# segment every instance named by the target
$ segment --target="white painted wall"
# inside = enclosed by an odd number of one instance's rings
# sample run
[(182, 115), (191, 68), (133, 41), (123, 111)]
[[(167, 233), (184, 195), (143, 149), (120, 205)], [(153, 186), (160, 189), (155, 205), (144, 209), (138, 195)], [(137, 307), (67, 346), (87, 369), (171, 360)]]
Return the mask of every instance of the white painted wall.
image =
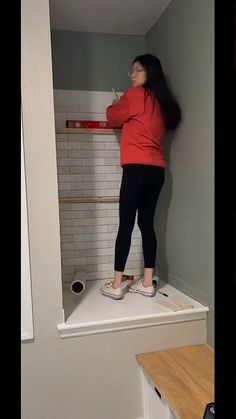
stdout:
[(31, 284), (30, 265), (29, 245), (28, 226), (27, 196), (26, 187), (25, 166), (24, 155), (23, 132), (22, 121), (21, 117), (21, 340), (28, 340), (33, 338), (33, 329), (32, 306)]

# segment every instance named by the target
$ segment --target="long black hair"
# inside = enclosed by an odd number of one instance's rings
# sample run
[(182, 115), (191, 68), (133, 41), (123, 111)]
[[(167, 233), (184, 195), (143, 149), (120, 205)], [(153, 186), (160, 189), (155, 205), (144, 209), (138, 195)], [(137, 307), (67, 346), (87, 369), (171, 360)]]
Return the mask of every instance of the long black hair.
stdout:
[(167, 83), (160, 61), (157, 57), (150, 54), (145, 54), (136, 57), (133, 61), (133, 63), (138, 62), (143, 66), (146, 72), (147, 80), (143, 87), (148, 88), (152, 91), (160, 106), (163, 117), (167, 131), (176, 129), (181, 121), (181, 110), (179, 105), (173, 95)]

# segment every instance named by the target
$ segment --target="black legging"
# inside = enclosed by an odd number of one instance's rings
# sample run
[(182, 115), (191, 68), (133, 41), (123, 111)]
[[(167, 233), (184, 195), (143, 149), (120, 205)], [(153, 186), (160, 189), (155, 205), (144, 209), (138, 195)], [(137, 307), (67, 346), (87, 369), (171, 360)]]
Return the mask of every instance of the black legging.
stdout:
[(115, 271), (123, 272), (125, 267), (129, 252), (131, 243), (131, 238), (137, 210), (138, 210), (138, 225), (141, 232), (143, 249), (144, 263), (145, 268), (154, 268), (155, 266), (157, 244), (156, 243), (156, 237), (153, 225), (153, 219), (158, 198), (164, 182), (165, 172), (163, 167), (138, 164), (128, 164), (123, 167), (122, 183), (121, 181), (119, 208), (119, 228), (115, 245)]

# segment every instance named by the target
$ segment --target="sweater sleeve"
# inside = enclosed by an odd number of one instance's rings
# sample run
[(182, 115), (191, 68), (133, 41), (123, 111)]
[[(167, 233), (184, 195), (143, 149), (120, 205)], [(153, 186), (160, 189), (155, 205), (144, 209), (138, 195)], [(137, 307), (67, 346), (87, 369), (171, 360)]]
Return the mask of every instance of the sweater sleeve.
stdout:
[(133, 87), (128, 89), (115, 104), (108, 107), (106, 111), (106, 116), (109, 123), (112, 127), (116, 128), (122, 127), (125, 122), (134, 117), (140, 114), (144, 114), (145, 96), (145, 90), (141, 87)]

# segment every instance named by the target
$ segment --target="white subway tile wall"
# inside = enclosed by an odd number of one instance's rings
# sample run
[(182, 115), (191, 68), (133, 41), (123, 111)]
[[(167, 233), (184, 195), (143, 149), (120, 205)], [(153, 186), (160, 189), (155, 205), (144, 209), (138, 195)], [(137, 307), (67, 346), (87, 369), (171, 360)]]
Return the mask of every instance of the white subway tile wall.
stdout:
[[(119, 221), (119, 203), (59, 203), (61, 243), (62, 277), (63, 283), (70, 283), (76, 271), (82, 269), (86, 271), (88, 280), (112, 279), (114, 271), (114, 250)], [(59, 198), (65, 198), (107, 196), (119, 196), (119, 192), (122, 172), (119, 160), (119, 134), (56, 134), (56, 143)], [(113, 101), (113, 94), (108, 92), (94, 92), (54, 90), (55, 122), (56, 129), (66, 127), (66, 119), (79, 119), (106, 120), (105, 109)], [(141, 276), (143, 268), (143, 261), (141, 235), (136, 223), (133, 231), (131, 247), (125, 270), (127, 274)]]

